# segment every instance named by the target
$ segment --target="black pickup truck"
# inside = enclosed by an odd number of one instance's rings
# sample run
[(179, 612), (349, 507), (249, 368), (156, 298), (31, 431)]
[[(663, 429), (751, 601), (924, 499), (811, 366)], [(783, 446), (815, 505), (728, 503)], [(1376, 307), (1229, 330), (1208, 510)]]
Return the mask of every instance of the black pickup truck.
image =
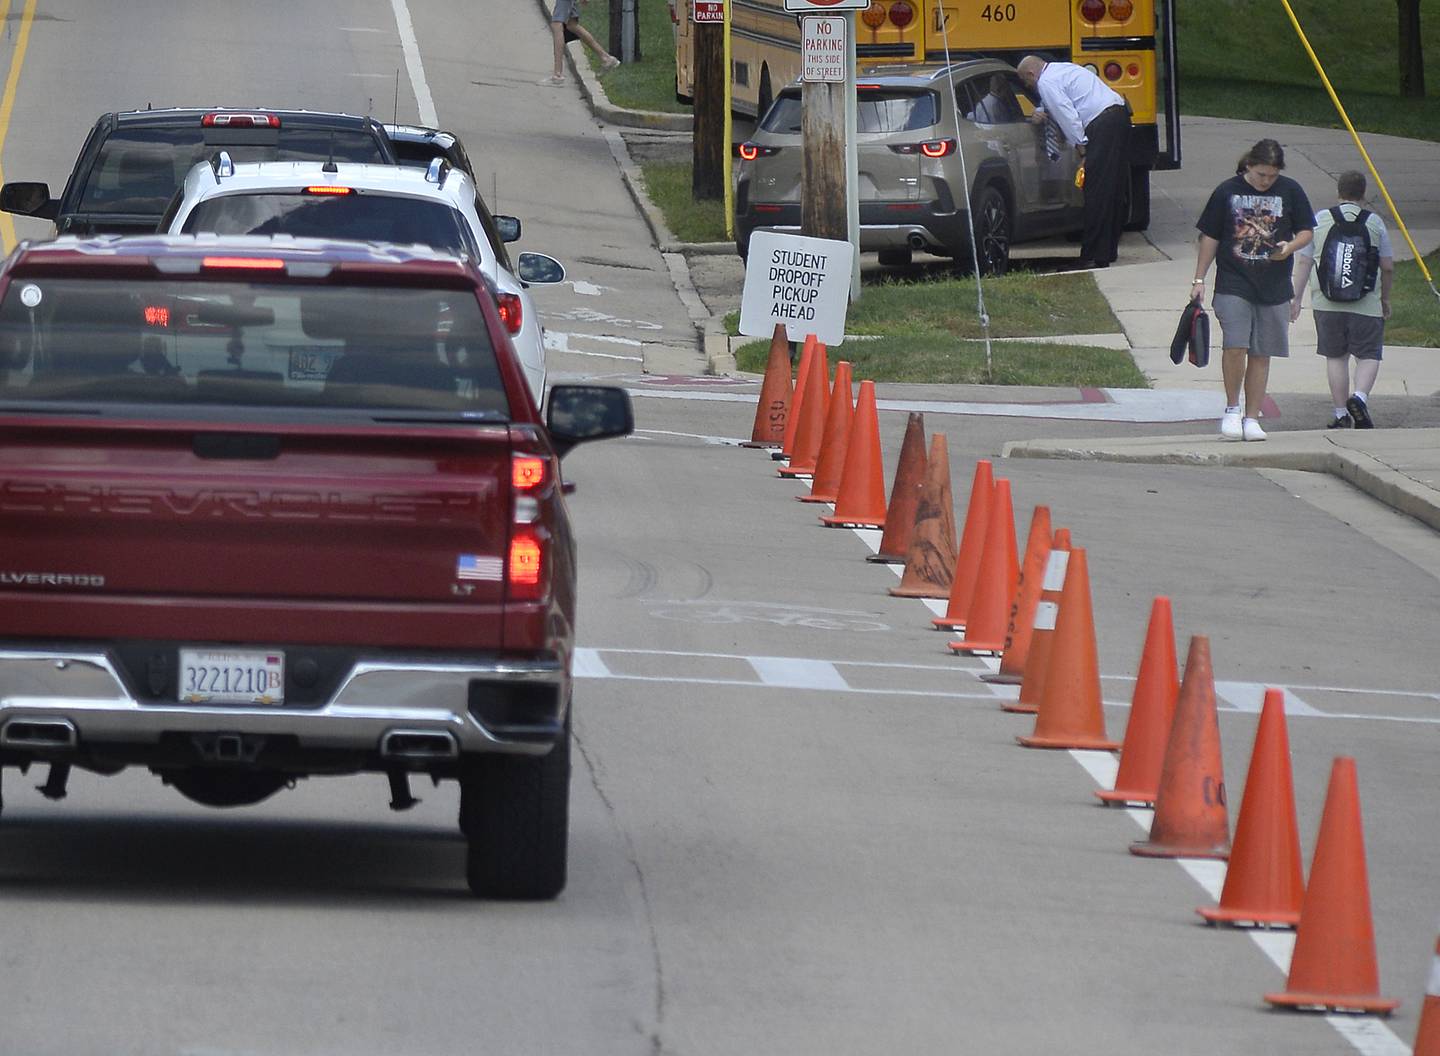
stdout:
[(211, 108), (178, 108), (105, 113), (94, 123), (59, 199), (52, 197), (49, 185), (43, 182), (9, 182), (0, 187), (0, 210), (55, 221), (55, 234), (154, 233), (168, 203), (192, 166), (224, 149), (234, 161), (308, 160), (397, 163), (395, 151), (383, 127), (372, 118), (352, 115), (290, 110)]

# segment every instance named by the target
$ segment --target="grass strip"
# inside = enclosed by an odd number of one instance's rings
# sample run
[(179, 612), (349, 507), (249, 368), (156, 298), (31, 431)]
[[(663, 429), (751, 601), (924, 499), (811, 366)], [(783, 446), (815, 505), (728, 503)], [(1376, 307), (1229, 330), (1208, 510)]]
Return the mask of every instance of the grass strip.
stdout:
[[(1033, 386), (1147, 388), (1149, 384), (1127, 351), (1039, 342), (992, 342), (992, 373), (986, 376), (983, 342), (958, 341), (947, 335), (932, 332), (914, 335), (890, 335), (873, 340), (851, 341), (830, 352), (833, 362), (842, 358), (852, 363), (855, 380), (860, 381)], [(737, 366), (744, 371), (763, 373), (768, 357), (769, 341), (756, 341), (737, 349)]]
[[(1385, 327), (1385, 344), (1427, 347), (1440, 347), (1440, 301), (1426, 283), (1414, 260), (1396, 263), (1391, 299), (1392, 314)], [(1426, 257), (1426, 264), (1432, 276), (1440, 276), (1440, 249)], [(1400, 237), (1392, 225), (1391, 238), (1393, 243), (1400, 243)]]
[(708, 242), (725, 240), (723, 199), (696, 201), (692, 196), (692, 164), (688, 162), (662, 162), (651, 161), (639, 163), (651, 202), (660, 209), (671, 232), (682, 242)]
[[(667, 4), (654, 0), (636, 6), (641, 60), (604, 73), (603, 82), (606, 95), (613, 105), (634, 109), (667, 112), (690, 112), (691, 107), (678, 101), (675, 96), (675, 60), (674, 31)], [(605, 0), (592, 0), (582, 6), (581, 22), (603, 46), (608, 46), (610, 4)], [(590, 50), (577, 42), (573, 45), (584, 52), (593, 69), (599, 72), (599, 62)]]

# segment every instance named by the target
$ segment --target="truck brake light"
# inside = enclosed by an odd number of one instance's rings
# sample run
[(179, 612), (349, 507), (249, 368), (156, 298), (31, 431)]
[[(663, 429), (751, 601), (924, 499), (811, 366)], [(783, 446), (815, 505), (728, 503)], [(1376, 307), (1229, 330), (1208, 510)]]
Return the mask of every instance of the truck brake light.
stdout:
[(539, 538), (529, 530), (517, 529), (511, 539), (507, 567), (507, 582), (512, 596), (522, 600), (535, 598), (539, 596), (544, 561), (542, 544)]
[(209, 268), (264, 270), (284, 270), (287, 264), (283, 259), (235, 256), (207, 256), (202, 259), (202, 267)]
[(303, 193), (311, 195), (326, 195), (330, 196), (343, 195), (350, 195), (355, 193), (355, 189), (351, 187), (331, 185), (313, 185), (305, 187)]
[(540, 457), (515, 455), (512, 461), (512, 486), (518, 491), (535, 491), (543, 487), (547, 482), (547, 459)]
[(203, 115), (201, 121), (203, 127), (256, 128), (268, 127), (273, 128), (281, 128), (281, 121), (278, 115), (258, 112), (246, 113), (230, 113), (208, 113)]

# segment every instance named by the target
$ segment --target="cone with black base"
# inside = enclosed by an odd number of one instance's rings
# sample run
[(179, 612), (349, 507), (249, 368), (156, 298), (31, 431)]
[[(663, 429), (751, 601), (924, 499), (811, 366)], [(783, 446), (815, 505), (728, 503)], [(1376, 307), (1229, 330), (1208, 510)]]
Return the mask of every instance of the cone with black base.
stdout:
[(1183, 679), (1167, 744), (1149, 838), (1131, 844), (1131, 854), (1156, 858), (1196, 857), (1226, 859), (1230, 850), (1227, 804), (1208, 638), (1198, 635), (1191, 638)]
[(990, 517), (990, 506), (994, 496), (993, 464), (987, 460), (979, 460), (976, 464), (963, 530), (960, 539), (945, 616), (932, 619), (932, 624), (939, 629), (960, 629), (965, 626), (967, 614), (975, 591)]
[(1154, 599), (1132, 699), (1114, 790), (1096, 790), (1095, 795), (1105, 804), (1133, 804), (1154, 805), (1179, 688), (1170, 598), (1161, 596)]
[(1120, 745), (1106, 737), (1086, 554), (1084, 547), (1071, 550), (1044, 689), (1032, 735), (1015, 738), (1018, 743), (1027, 748), (1113, 750)]
[(777, 471), (779, 476), (788, 478), (811, 476), (820, 452), (829, 399), (829, 375), (825, 344), (817, 342), (812, 357), (812, 367), (807, 378), (804, 395), (797, 413), (798, 421), (793, 447), (788, 464)]
[(955, 527), (946, 435), (938, 432), (932, 437), (925, 482), (917, 509), (911, 544), (900, 584), (888, 591), (894, 597), (943, 598), (948, 596), (953, 578), (956, 548)]
[(1041, 580), (1041, 592), (1032, 623), (1031, 643), (1018, 698), (1000, 702), (1001, 710), (1014, 713), (1035, 714), (1043, 698), (1045, 677), (1048, 671), (1050, 653), (1058, 618), (1071, 545), (1069, 529), (1062, 527), (1055, 531)]
[(740, 446), (777, 449), (783, 444), (790, 405), (793, 395), (791, 373), (790, 343), (784, 324), (775, 324), (766, 369), (756, 410), (751, 440)]
[(820, 518), (822, 524), (829, 527), (851, 526), (856, 527), (883, 528), (886, 523), (883, 464), (874, 381), (866, 380), (861, 382), (855, 408), (845, 462), (835, 502), (834, 513)]
[(854, 412), (852, 402), (852, 365), (844, 360), (838, 362), (830, 394), (822, 436), (821, 448), (816, 461), (809, 495), (796, 496), (798, 501), (814, 503), (834, 502), (837, 493), (847, 451)]
[(1049, 506), (1037, 505), (1033, 512), (1024, 558), (1008, 615), (1005, 642), (998, 671), (980, 674), (982, 681), (1018, 685), (1022, 683), (1032, 638), (1035, 609), (1039, 603), (1045, 566), (1050, 552), (1052, 531)]
[(885, 517), (885, 527), (877, 552), (865, 559), (870, 562), (890, 564), (903, 564), (906, 560), (914, 528), (915, 516), (926, 472), (926, 462), (923, 412), (910, 412)]
[(1197, 908), (1197, 912), (1206, 922), (1265, 927), (1294, 927), (1299, 920), (1304, 892), (1301, 855), (1282, 690), (1266, 689), (1224, 884), (1218, 906)]
[(1285, 992), (1263, 995), (1269, 1004), (1295, 1009), (1388, 1014), (1399, 1006), (1399, 1001), (1379, 996), (1379, 980), (1355, 764), (1353, 757), (1337, 757), (1334, 761), (1308, 883), (1303, 900)]

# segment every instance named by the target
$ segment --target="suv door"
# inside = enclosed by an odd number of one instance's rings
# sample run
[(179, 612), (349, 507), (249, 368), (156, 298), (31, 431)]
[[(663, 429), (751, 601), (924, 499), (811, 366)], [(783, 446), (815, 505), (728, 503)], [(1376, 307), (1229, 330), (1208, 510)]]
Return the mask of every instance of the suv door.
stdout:
[(1074, 178), (1076, 158), (1073, 146), (1066, 142), (1052, 122), (1036, 124), (1029, 120), (1036, 110), (1017, 75), (1011, 72), (994, 71), (969, 78), (958, 89), (960, 108), (983, 136), (999, 143), (1010, 166), (1019, 206), (1027, 229), (1053, 229), (1064, 225), (1064, 210), (1075, 202)]

